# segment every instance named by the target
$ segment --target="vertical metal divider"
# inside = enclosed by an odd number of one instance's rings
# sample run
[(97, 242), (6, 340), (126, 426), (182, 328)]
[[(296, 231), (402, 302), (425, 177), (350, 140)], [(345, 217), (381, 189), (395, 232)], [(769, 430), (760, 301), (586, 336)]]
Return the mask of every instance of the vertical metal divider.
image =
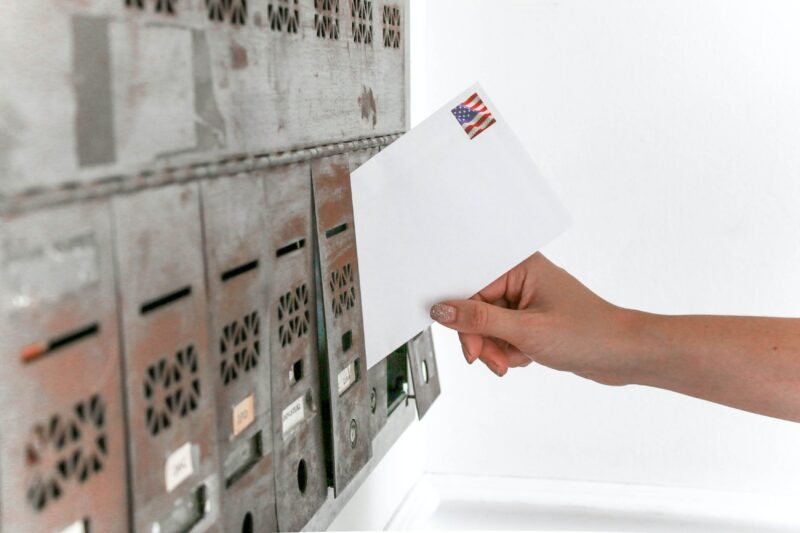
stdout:
[(313, 247), (312, 252), (314, 276), (317, 329), (317, 355), (319, 363), (320, 395), (320, 402), (323, 425), (323, 438), (325, 453), (325, 463), (328, 487), (333, 487), (335, 473), (333, 435), (333, 416), (331, 404), (330, 373), (330, 367), (328, 363), (327, 336), (327, 331), (325, 319), (325, 302), (322, 281), (318, 224), (315, 206), (316, 199), (313, 184), (312, 165), (309, 165), (309, 173), (308, 178), (311, 185), (311, 207), (312, 237)]
[(128, 379), (125, 361), (126, 355), (124, 348), (125, 344), (123, 321), (122, 297), (120, 279), (119, 256), (117, 245), (117, 228), (115, 223), (116, 217), (114, 202), (109, 199), (107, 212), (110, 226), (111, 238), (111, 245), (114, 279), (116, 318), (118, 329), (118, 341), (122, 403), (124, 419), (123, 424), (123, 431), (126, 439), (125, 454), (127, 514), (128, 530), (134, 532), (134, 495), (132, 479), (133, 467), (129, 443), (132, 442), (131, 431), (128, 422), (131, 416), (130, 407), (128, 399)]

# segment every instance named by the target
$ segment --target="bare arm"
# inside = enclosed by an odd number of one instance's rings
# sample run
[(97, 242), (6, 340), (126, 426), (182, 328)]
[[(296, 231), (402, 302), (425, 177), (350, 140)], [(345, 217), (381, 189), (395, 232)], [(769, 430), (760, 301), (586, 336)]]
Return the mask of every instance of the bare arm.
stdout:
[(432, 317), (444, 325), (458, 331), (466, 359), (470, 363), (479, 359), (498, 375), (503, 376), (510, 367), (526, 366), (532, 361), (611, 385), (639, 384), (666, 389), (764, 415), (800, 422), (800, 319), (711, 316), (662, 316), (619, 308), (598, 297), (570, 275), (537, 253), (469, 300), (443, 302), (431, 310)]

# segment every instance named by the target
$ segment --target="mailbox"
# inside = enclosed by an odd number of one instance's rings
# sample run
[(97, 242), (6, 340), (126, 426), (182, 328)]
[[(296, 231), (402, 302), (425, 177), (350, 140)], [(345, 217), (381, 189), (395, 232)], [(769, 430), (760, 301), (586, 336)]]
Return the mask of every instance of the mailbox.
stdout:
[(115, 197), (114, 204), (118, 282), (121, 307), (128, 415), (128, 427), (134, 530), (141, 532), (219, 531), (219, 461), (217, 450), (214, 380), (207, 345), (207, 312), (199, 196), (197, 183), (180, 186), (176, 185)]
[(415, 400), (419, 418), (423, 418), (432, 404), (440, 394), (440, 385), (431, 328), (428, 328), (408, 342), (408, 355)]
[(266, 235), (263, 182), (259, 176), (239, 175), (204, 181), (201, 187), (202, 197), (210, 326), (209, 330), (211, 366), (215, 382), (218, 442), (222, 474), (222, 520), (225, 531), (277, 531), (272, 453), (271, 382), (268, 329), (267, 272), (268, 239)]
[(319, 260), (317, 267), (317, 287), (322, 300), (318, 308), (320, 332), (320, 352), (322, 371), (322, 390), (329, 440), (328, 454), (329, 468), (329, 481), (338, 495), (368, 461), (371, 455), (371, 441), (369, 433), (369, 392), (367, 384), (358, 266), (348, 160), (341, 156), (315, 160), (312, 164), (313, 189)]
[(0, 439), (3, 448), (0, 457), (0, 530), (7, 532), (28, 531), (125, 531), (127, 526), (125, 438), (109, 205), (103, 200), (2, 218), (0, 226), (0, 350), (3, 356), (4, 383), (0, 390)]
[(266, 299), (269, 312), (265, 326), (268, 332), (272, 377), (273, 452), (279, 529), (283, 531), (301, 530), (326, 499), (327, 492), (321, 404), (319, 363), (317, 357), (317, 297), (314, 281), (314, 237), (310, 172), (308, 164), (298, 164), (271, 169), (263, 173), (264, 190), (263, 209), (267, 220), (264, 235), (268, 249), (264, 267), (268, 275)]

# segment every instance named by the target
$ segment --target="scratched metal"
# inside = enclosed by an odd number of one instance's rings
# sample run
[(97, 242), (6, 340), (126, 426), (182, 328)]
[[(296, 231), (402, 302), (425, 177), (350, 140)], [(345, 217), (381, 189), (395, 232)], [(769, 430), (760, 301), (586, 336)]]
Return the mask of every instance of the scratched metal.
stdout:
[[(308, 164), (295, 164), (262, 172), (265, 190), (263, 211), (268, 219), (263, 237), (268, 247), (268, 255), (264, 267), (269, 276), (265, 294), (269, 310), (269, 321), (265, 325), (268, 332), (272, 377), (272, 400), (275, 476), (278, 522), (281, 531), (297, 531), (302, 529), (324, 502), (327, 494), (317, 342), (316, 298), (313, 267), (314, 241), (310, 168)], [(303, 418), (296, 422), (289, 416), (284, 433), (284, 414), (290, 413), (298, 401), (302, 406)]]
[(151, 190), (115, 198), (113, 204), (115, 224), (118, 289), (120, 295), (128, 417), (128, 424), (134, 530), (139, 531), (177, 532), (186, 530), (194, 522), (193, 532), (222, 530), (219, 524), (219, 459), (217, 451), (215, 401), (213, 371), (218, 367), (208, 358), (207, 315), (199, 194), (197, 184)]
[(110, 217), (108, 202), (92, 202), (76, 206), (0, 219), (0, 352), (3, 358), (3, 385), (0, 389), (0, 438), (3, 447), (0, 456), (0, 530), (7, 532), (28, 531), (60, 531), (74, 524), (83, 524), (86, 531), (126, 531), (127, 525), (125, 443), (118, 331), (116, 317)]
[(387, 371), (386, 360), (383, 360), (368, 370), (368, 378), (369, 398), (368, 402), (369, 408), (369, 419), (370, 435), (373, 440), (386, 424), (388, 417)]
[(440, 384), (431, 329), (428, 328), (409, 342), (408, 356), (416, 404), (419, 418), (423, 418), (440, 394)]
[(348, 162), (347, 157), (339, 156), (312, 161), (312, 172), (316, 226), (319, 251), (319, 272), (323, 303), (319, 308), (324, 318), (325, 344), (320, 351), (321, 361), (325, 363), (323, 392), (327, 405), (325, 410), (328, 418), (330, 477), (336, 494), (340, 493), (371, 457), (371, 441), (369, 433), (369, 396), (364, 345), (359, 275)]
[(267, 262), (270, 250), (264, 235), (266, 220), (263, 204), (263, 182), (260, 176), (241, 175), (205, 181), (201, 184), (205, 241), (206, 269), (210, 315), (210, 350), (215, 385), (217, 409), (217, 431), (223, 475), (222, 506), (222, 520), (225, 531), (276, 531), (275, 488), (273, 473), (271, 399), (268, 325), (270, 310), (266, 297), (268, 278)]
[[(0, 23), (0, 77), (5, 83), (0, 115), (0, 196), (72, 184), (86, 184), (100, 179), (197, 164), (245, 154), (265, 154), (404, 131), (407, 111), (407, 0), (338, 0), (339, 11), (324, 10), (324, 3), (232, 0), (88, 0), (59, 3), (57, 9), (45, 2), (16, 2), (5, 7)], [(392, 35), (390, 46), (385, 40), (386, 31)], [(287, 6), (287, 16), (276, 8)], [(23, 48), (28, 54), (14, 53)]]

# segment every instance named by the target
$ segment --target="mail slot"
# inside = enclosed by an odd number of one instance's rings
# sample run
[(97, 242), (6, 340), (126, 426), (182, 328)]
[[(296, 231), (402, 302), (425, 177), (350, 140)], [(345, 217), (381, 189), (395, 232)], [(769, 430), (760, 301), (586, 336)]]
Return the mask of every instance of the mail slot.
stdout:
[(440, 394), (440, 385), (431, 328), (427, 328), (408, 343), (408, 354), (415, 399), (419, 418), (422, 419), (428, 411), (430, 407)]
[(317, 243), (318, 241), (317, 289), (323, 299), (318, 308), (323, 404), (327, 423), (329, 442), (328, 450), (329, 482), (338, 495), (368, 461), (371, 455), (371, 443), (369, 427), (369, 392), (367, 380), (357, 254), (355, 238), (348, 161), (344, 155), (313, 161), (312, 166)]
[(117, 268), (122, 320), (127, 402), (133, 519), (135, 531), (205, 531), (218, 528), (220, 483), (216, 431), (214, 366), (209, 358), (206, 295), (198, 185), (192, 184), (147, 190), (114, 199)]
[(326, 499), (327, 491), (321, 405), (319, 364), (317, 357), (317, 320), (315, 311), (317, 304), (313, 267), (314, 237), (312, 222), (312, 202), (310, 170), (307, 163), (270, 169), (263, 173), (264, 192), (262, 212), (266, 215), (266, 229), (261, 236), (268, 248), (264, 266), (268, 279), (264, 298), (270, 310), (264, 326), (267, 331), (272, 379), (273, 450), (278, 522), (281, 531), (296, 531), (302, 529)]
[(0, 351), (3, 357), (3, 385), (0, 389), (0, 439), (3, 443), (0, 458), (0, 531), (36, 531), (123, 531), (127, 529), (125, 445), (118, 330), (116, 315), (109, 203), (98, 201), (15, 217), (7, 216), (0, 221)]
[(222, 468), (222, 521), (224, 531), (277, 531), (275, 508), (275, 487), (273, 475), (270, 365), (267, 326), (269, 311), (266, 296), (268, 277), (268, 243), (264, 236), (266, 220), (263, 206), (264, 186), (260, 176), (242, 175), (208, 180), (201, 185), (205, 239), (206, 269), (210, 318), (210, 350), (215, 383), (218, 443)]

